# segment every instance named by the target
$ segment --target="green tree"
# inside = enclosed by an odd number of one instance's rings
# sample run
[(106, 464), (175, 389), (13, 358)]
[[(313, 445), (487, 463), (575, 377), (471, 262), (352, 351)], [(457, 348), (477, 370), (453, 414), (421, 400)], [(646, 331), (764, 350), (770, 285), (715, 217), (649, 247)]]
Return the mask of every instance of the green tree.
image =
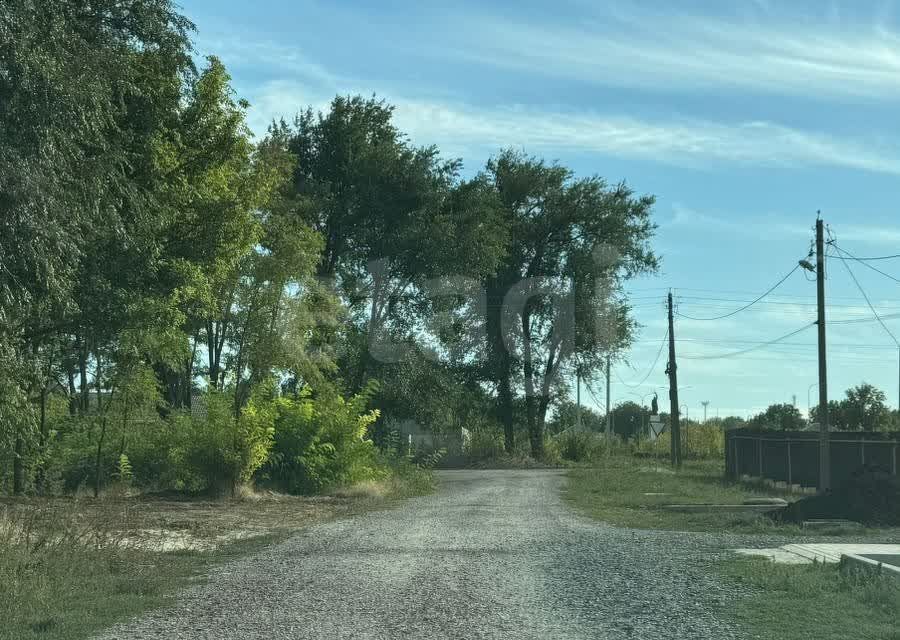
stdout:
[[(576, 428), (578, 421), (578, 408), (576, 404), (567, 398), (563, 398), (556, 404), (552, 418), (547, 422), (547, 429), (550, 434), (556, 434), (568, 429)], [(583, 429), (594, 432), (601, 432), (606, 430), (606, 417), (592, 408), (582, 405), (581, 410), (581, 424)]]
[(488, 162), (484, 177), (494, 188), (501, 202), (501, 213), (510, 238), (500, 267), (483, 282), (487, 293), (487, 333), (490, 375), (498, 391), (499, 414), (505, 429), (507, 450), (513, 449), (515, 431), (513, 414), (514, 378), (521, 376), (532, 455), (542, 456), (544, 423), (554, 393), (575, 365), (585, 371), (595, 369), (606, 354), (618, 352), (628, 344), (633, 327), (620, 292), (622, 282), (633, 275), (654, 271), (658, 263), (648, 244), (655, 228), (650, 219), (653, 197), (636, 197), (623, 183), (611, 187), (598, 176), (576, 179), (569, 169), (507, 150)]
[(750, 421), (750, 426), (766, 429), (782, 431), (799, 430), (803, 429), (806, 423), (799, 410), (794, 405), (788, 404), (773, 404), (767, 408), (764, 412), (753, 417)]
[[(45, 407), (48, 363), (58, 345), (68, 342), (73, 318), (79, 315), (73, 287), (79, 283), (86, 252), (102, 238), (115, 231), (117, 243), (127, 246), (133, 238), (126, 223), (138, 208), (126, 212), (122, 204), (144, 201), (145, 188), (134, 181), (130, 167), (142, 159), (128, 143), (132, 138), (130, 127), (125, 124), (135, 102), (150, 94), (145, 85), (147, 68), (164, 61), (172, 68), (189, 69), (188, 33), (192, 27), (166, 0), (71, 2), (60, 0), (28, 0), (5, 4), (0, 15), (0, 153), (0, 216), (4, 227), (0, 239), (0, 344), (4, 365), (0, 371), (0, 428), (13, 432), (2, 439), (13, 443), (15, 492), (24, 490), (24, 457), (30, 443), (46, 437), (46, 431), (37, 429), (35, 406)], [(82, 366), (82, 390), (87, 390), (86, 340), (75, 341)]]
[[(884, 392), (867, 383), (863, 383), (846, 391), (844, 400), (838, 401), (833, 400), (829, 402), (829, 424), (833, 429), (852, 431), (876, 431), (889, 430), (892, 424), (891, 413), (886, 404), (886, 396)], [(812, 409), (812, 417), (814, 422), (818, 421), (818, 407)]]
[(646, 426), (649, 420), (649, 411), (644, 407), (633, 401), (626, 401), (614, 407), (612, 416), (613, 426), (613, 433), (627, 440), (630, 440), (642, 437), (645, 433)]

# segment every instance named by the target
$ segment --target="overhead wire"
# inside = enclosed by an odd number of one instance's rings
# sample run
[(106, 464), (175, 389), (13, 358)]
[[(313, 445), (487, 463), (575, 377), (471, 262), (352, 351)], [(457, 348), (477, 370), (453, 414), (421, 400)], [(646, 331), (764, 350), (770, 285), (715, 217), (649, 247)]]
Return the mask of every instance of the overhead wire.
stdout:
[[(868, 260), (860, 259), (836, 244), (836, 242), (830, 242), (829, 244), (840, 253), (855, 261), (859, 262), (868, 268), (893, 281), (896, 283), (900, 283), (900, 279), (877, 268), (869, 264), (868, 265)], [(843, 256), (836, 256), (834, 256), (843, 259)]]
[(762, 300), (785, 282), (801, 267), (798, 263), (793, 269), (767, 291), (751, 302), (740, 308), (728, 313), (713, 317), (694, 317), (684, 314), (676, 310), (676, 315), (686, 319), (698, 321), (712, 321), (724, 319), (735, 315), (751, 307)]
[[(875, 308), (866, 292), (862, 287), (849, 265), (846, 259), (841, 255), (833, 255), (839, 259), (847, 271), (856, 286), (866, 301), (875, 318), (884, 330), (891, 338), (897, 347), (900, 347), (900, 342), (887, 326)], [(843, 251), (839, 248), (832, 244), (839, 252)]]
[(669, 334), (668, 329), (667, 329), (653, 363), (645, 376), (641, 380), (641, 381), (635, 384), (627, 383), (619, 376), (618, 371), (616, 371), (616, 376), (621, 384), (628, 388), (640, 388), (648, 380), (655, 370), (660, 360), (661, 355), (668, 340)]
[(798, 329), (778, 338), (741, 350), (722, 354), (710, 355), (680, 355), (679, 358), (694, 360), (707, 360), (729, 358), (752, 352), (769, 346), (777, 344), (794, 336), (814, 326), (816, 322), (811, 322)]

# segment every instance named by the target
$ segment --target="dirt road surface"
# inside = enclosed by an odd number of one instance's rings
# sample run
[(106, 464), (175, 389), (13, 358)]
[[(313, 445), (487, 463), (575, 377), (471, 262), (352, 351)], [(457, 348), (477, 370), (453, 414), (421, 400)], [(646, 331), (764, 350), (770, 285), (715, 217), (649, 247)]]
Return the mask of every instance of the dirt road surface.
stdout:
[(735, 589), (718, 581), (711, 565), (738, 542), (720, 535), (622, 530), (590, 521), (574, 513), (561, 496), (566, 478), (561, 471), (442, 471), (437, 493), (405, 502), (401, 507), (309, 527), (289, 540), (215, 570), (209, 581), (181, 593), (173, 609), (155, 612), (104, 633), (102, 639), (188, 638), (226, 640), (325, 638), (630, 638), (723, 639), (740, 637), (722, 618)]

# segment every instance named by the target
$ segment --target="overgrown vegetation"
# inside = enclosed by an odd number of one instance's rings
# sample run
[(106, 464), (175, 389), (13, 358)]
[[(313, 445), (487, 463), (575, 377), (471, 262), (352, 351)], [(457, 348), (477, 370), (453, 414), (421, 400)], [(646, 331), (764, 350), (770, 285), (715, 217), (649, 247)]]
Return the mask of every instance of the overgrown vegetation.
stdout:
[(392, 473), (390, 434), (409, 422), (430, 433), (458, 437), (463, 427), (482, 434), (502, 432), (504, 455), (545, 459), (546, 423), (576, 367), (584, 370), (627, 347), (635, 326), (621, 290), (625, 279), (655, 270), (651, 197), (514, 151), (501, 149), (476, 175), (463, 178), (461, 160), (443, 158), (436, 147), (418, 147), (395, 126), (392, 106), (375, 98), (336, 97), (324, 112), (287, 104), (284, 111), (301, 113), (293, 122), (277, 121), (257, 140), (246, 125), (249, 104), (234, 94), (227, 69), (214, 55), (195, 67), (191, 41), (194, 28), (168, 0), (82, 1), (24, 0), (0, 12), (0, 131), (0, 219), (0, 490), (18, 494), (167, 490), (229, 494), (254, 483), (294, 492), (320, 492), (347, 483), (382, 480)]
[(407, 461), (388, 480), (352, 486), (335, 497), (300, 498), (278, 494), (252, 494), (237, 500), (217, 501), (106, 497), (102, 500), (43, 499), (5, 500), (0, 505), (0, 640), (51, 639), (76, 640), (145, 610), (169, 605), (177, 592), (207, 574), (211, 566), (246, 554), (315, 523), (390, 505), (394, 499), (428, 492), (432, 489), (433, 476)]
[(886, 576), (874, 576), (840, 569), (834, 565), (782, 565), (758, 558), (733, 559), (724, 565), (723, 572), (727, 578), (740, 586), (742, 594), (736, 601), (730, 602), (728, 610), (733, 618), (750, 636), (783, 640), (843, 640), (847, 638), (864, 638), (896, 640), (900, 637), (897, 621), (900, 617), (900, 582)]

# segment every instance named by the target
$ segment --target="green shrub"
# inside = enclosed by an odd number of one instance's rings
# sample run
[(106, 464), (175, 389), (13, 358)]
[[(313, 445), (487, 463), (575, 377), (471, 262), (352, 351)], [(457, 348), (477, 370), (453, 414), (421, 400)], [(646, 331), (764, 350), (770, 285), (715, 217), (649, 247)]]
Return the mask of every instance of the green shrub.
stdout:
[[(717, 425), (705, 425), (692, 423), (688, 425), (682, 425), (682, 453), (684, 458), (699, 459), (724, 458), (725, 446), (725, 440), (724, 429)], [(671, 438), (669, 432), (665, 432), (654, 440), (645, 439), (637, 441), (633, 447), (634, 454), (661, 457), (669, 457), (671, 449)]]
[(498, 428), (493, 429), (489, 428), (471, 430), (464, 448), (464, 453), (472, 459), (477, 460), (493, 459), (502, 457), (505, 453), (504, 448), (504, 437), (502, 431)]
[(329, 392), (313, 399), (308, 392), (302, 392), (295, 397), (284, 397), (277, 400), (273, 450), (270, 459), (261, 474), (266, 481), (281, 489), (291, 493), (307, 494), (386, 476), (387, 472), (377, 459), (377, 450), (366, 432), (379, 416), (378, 410), (365, 411), (372, 392), (371, 388), (347, 400), (337, 393)]
[(222, 493), (229, 490), (233, 493), (239, 484), (249, 481), (257, 470), (267, 462), (274, 440), (274, 424), (277, 411), (271, 386), (263, 384), (254, 390), (250, 400), (238, 417), (234, 417), (234, 401), (231, 393), (211, 392), (206, 396), (206, 416), (178, 415), (172, 420), (172, 445), (169, 450), (170, 480), (176, 489), (200, 492)]

